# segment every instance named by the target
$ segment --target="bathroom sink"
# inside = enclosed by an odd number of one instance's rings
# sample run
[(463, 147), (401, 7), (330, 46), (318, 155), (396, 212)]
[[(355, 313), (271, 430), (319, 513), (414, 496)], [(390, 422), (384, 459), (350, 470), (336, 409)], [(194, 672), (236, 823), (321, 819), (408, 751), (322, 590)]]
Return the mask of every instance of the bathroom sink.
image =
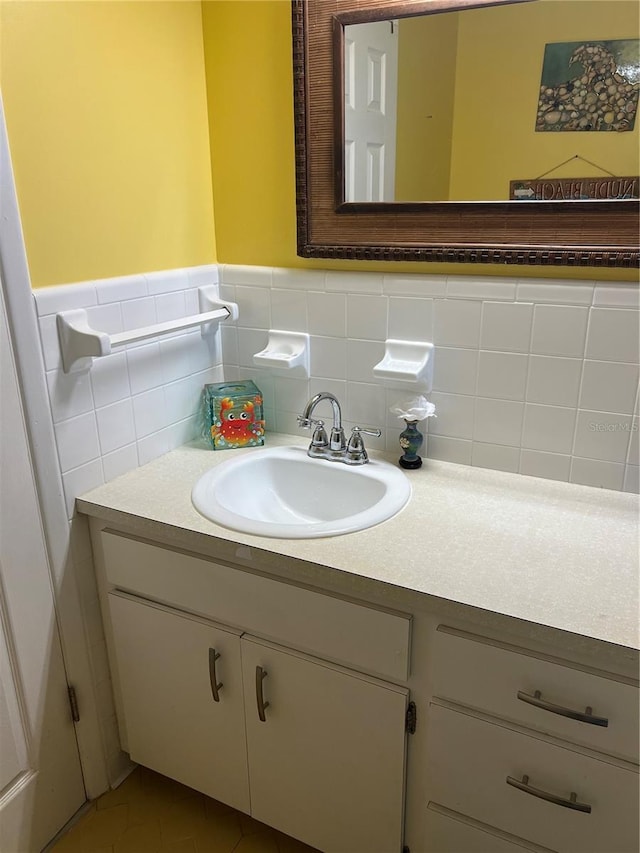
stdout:
[(343, 463), (309, 458), (303, 447), (279, 447), (251, 451), (224, 462), (211, 469), (198, 480), (192, 491), (192, 501), (196, 509), (205, 517), (223, 526), (239, 531), (265, 537), (288, 538), (312, 538), (338, 535), (368, 528), (392, 517), (404, 507), (411, 495), (411, 486), (405, 474), (387, 462), (374, 460), (360, 466), (349, 466)]

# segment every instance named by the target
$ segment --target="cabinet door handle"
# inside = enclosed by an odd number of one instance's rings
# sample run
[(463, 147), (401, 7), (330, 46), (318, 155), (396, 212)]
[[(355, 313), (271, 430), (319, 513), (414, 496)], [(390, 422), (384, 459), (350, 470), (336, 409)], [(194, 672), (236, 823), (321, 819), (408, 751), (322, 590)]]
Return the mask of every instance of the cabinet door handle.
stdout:
[(592, 709), (589, 705), (584, 712), (556, 705), (541, 698), (541, 691), (535, 690), (533, 696), (522, 691), (518, 691), (517, 698), (524, 702), (552, 713), (590, 724), (603, 727), (608, 727), (608, 718), (598, 717), (592, 714)]
[(263, 680), (267, 675), (267, 671), (260, 666), (256, 666), (256, 672), (255, 676), (256, 684), (256, 697), (258, 714), (260, 721), (265, 722), (266, 720), (265, 711), (270, 703), (264, 701), (263, 690)]
[(587, 804), (578, 802), (576, 792), (570, 792), (570, 798), (566, 799), (529, 785), (529, 776), (524, 774), (521, 781), (510, 776), (506, 777), (506, 783), (528, 794), (560, 806), (585, 813), (591, 813), (592, 807)]
[(222, 656), (213, 648), (209, 648), (209, 674), (212, 697), (215, 702), (220, 702), (219, 691), (223, 686), (223, 683), (217, 681), (216, 666), (216, 661)]

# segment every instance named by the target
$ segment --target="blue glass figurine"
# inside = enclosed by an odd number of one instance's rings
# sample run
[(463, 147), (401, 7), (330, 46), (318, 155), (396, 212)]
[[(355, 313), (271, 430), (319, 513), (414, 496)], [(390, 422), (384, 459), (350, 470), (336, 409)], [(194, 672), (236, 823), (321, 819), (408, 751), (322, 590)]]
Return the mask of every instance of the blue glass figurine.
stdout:
[(399, 460), (399, 464), (402, 468), (409, 469), (419, 469), (422, 465), (422, 459), (417, 453), (423, 442), (423, 435), (417, 428), (417, 420), (405, 420), (406, 428), (400, 433), (399, 440), (403, 453)]

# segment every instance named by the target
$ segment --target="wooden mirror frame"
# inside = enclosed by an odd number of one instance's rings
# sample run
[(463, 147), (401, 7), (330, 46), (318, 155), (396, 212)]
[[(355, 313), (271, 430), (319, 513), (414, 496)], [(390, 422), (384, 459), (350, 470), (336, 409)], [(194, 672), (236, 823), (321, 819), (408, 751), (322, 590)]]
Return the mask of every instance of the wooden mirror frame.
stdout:
[(640, 260), (640, 210), (638, 201), (535, 201), (344, 203), (342, 183), (343, 93), (342, 31), (345, 24), (498, 4), (502, 0), (396, 0), (391, 7), (390, 0), (292, 0), (297, 222), (297, 252), (301, 257), (411, 261), (636, 268)]

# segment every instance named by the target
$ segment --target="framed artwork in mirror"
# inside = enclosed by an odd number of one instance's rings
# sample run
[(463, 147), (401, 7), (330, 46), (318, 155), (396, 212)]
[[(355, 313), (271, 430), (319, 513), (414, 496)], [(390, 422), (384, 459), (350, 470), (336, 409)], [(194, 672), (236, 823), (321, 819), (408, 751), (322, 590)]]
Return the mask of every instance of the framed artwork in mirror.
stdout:
[(536, 124), (536, 132), (633, 132), (637, 112), (640, 76), (640, 40), (634, 39), (609, 41), (547, 44), (545, 48)]
[[(522, 58), (518, 88), (501, 90), (500, 70), (507, 82), (514, 66), (492, 61), (495, 72), (491, 90), (473, 88), (480, 66), (468, 45), (483, 44), (482, 33), (518, 32), (514, 17), (502, 25), (480, 15), (515, 15), (521, 9), (567, 3), (575, 9), (575, 0), (395, 0), (292, 0), (298, 255), (314, 258), (619, 267), (638, 267), (640, 218), (638, 199), (544, 198), (522, 195), (509, 199), (510, 182), (528, 175), (532, 178), (575, 156), (560, 156), (569, 140), (587, 140), (579, 160), (602, 163), (611, 174), (637, 175), (639, 169), (613, 162), (615, 158), (591, 154), (592, 139), (608, 140), (612, 153), (623, 135), (637, 148), (638, 121), (629, 133), (538, 133), (536, 127), (545, 45), (552, 41), (544, 27), (539, 31), (540, 51)], [(413, 40), (408, 24), (415, 19), (437, 26), (430, 51), (419, 41), (421, 54), (437, 62), (438, 73), (422, 78), (422, 85), (407, 94), (399, 87), (408, 63), (402, 58), (391, 61), (377, 42), (371, 42), (363, 68), (373, 73), (362, 88), (353, 46), (368, 24), (379, 24), (399, 38), (400, 46)], [(364, 157), (353, 159), (353, 108), (359, 90), (366, 93), (369, 117), (375, 110), (398, 118), (388, 137), (363, 147)], [(468, 129), (479, 101), (488, 120), (470, 126), (489, 124), (494, 135), (485, 139)], [(582, 30), (570, 36), (558, 30), (558, 41), (590, 43)], [(401, 127), (414, 126), (417, 136), (421, 120), (427, 136), (409, 139)], [(392, 69), (397, 61), (397, 78), (375, 78), (381, 69)], [(411, 146), (419, 152), (418, 166), (403, 159)], [(461, 95), (460, 83), (465, 67), (469, 83)], [(458, 77), (455, 95), (447, 78)], [(456, 159), (463, 165), (457, 174), (452, 166)], [(391, 105), (390, 93), (397, 92), (397, 105)], [(637, 103), (633, 91), (624, 103)], [(492, 116), (498, 106), (504, 115)], [(433, 131), (447, 128), (438, 138)], [(430, 170), (431, 184), (423, 176)], [(532, 32), (524, 22), (522, 32)], [(420, 194), (413, 193), (422, 181)]]

